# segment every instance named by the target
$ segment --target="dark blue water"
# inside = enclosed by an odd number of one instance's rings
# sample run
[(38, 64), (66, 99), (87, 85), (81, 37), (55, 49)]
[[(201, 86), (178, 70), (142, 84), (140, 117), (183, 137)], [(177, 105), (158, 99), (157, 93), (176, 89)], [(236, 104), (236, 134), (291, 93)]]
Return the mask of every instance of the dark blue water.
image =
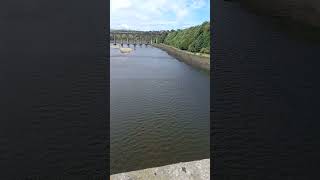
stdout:
[[(213, 118), (211, 132), (213, 136), (212, 152), (214, 165), (212, 171), (215, 179), (310, 179), (317, 174), (319, 158), (320, 136), (319, 132), (320, 124), (320, 116), (318, 108), (320, 104), (319, 86), (320, 48), (319, 43), (311, 41), (303, 36), (305, 32), (301, 29), (283, 28), (283, 24), (277, 24), (278, 20), (269, 17), (259, 16), (247, 10), (237, 2), (215, 1), (213, 11), (214, 16), (213, 55), (213, 104), (212, 108)], [(299, 33), (292, 34), (293, 29)]]
[(159, 49), (143, 45), (142, 47), (137, 46), (135, 50), (129, 54), (123, 54), (117, 49), (110, 48), (111, 59), (110, 60), (110, 133), (111, 142), (110, 155), (110, 167), (111, 174), (153, 167), (161, 166), (169, 164), (209, 158), (210, 146), (209, 128), (210, 88), (210, 78), (208, 73), (202, 72), (170, 56), (165, 52)]
[(107, 98), (109, 93), (108, 82), (108, 51), (105, 36), (104, 27), (107, 22), (107, 6), (104, 2), (70, 1), (7, 1), (1, 2), (0, 31), (0, 84), (0, 179), (25, 179), (29, 177), (33, 179), (39, 178), (44, 179), (88, 179), (100, 176), (106, 176), (109, 169), (107, 165), (108, 151), (108, 106), (109, 101)]

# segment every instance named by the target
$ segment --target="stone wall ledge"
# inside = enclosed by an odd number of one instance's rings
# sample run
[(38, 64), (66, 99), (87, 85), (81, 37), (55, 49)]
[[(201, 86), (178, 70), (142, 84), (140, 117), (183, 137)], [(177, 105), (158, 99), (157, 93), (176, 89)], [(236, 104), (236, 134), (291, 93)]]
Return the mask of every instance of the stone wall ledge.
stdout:
[(204, 54), (194, 53), (182, 50), (179, 49), (174, 47), (163, 44), (152, 44), (152, 46), (156, 47), (165, 51), (170, 55), (178, 59), (179, 60), (184, 62), (190, 65), (198, 68), (203, 70), (210, 71), (210, 55), (208, 54)]
[(174, 164), (158, 167), (134, 171), (122, 173), (111, 175), (110, 179), (113, 180), (209, 180), (210, 178), (210, 159), (205, 159), (201, 160), (188, 162), (185, 162)]

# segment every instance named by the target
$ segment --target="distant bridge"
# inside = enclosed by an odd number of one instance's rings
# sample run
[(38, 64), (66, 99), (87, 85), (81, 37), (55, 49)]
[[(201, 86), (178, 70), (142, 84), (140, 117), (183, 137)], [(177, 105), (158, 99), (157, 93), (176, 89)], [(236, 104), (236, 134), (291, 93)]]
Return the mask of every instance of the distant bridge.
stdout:
[(157, 43), (158, 41), (159, 36), (161, 35), (162, 31), (136, 31), (116, 30), (111, 30), (110, 33), (110, 41), (115, 45), (119, 44), (122, 46), (125, 44), (129, 45), (132, 44), (135, 46), (137, 45), (141, 45), (145, 44), (146, 46), (153, 43)]

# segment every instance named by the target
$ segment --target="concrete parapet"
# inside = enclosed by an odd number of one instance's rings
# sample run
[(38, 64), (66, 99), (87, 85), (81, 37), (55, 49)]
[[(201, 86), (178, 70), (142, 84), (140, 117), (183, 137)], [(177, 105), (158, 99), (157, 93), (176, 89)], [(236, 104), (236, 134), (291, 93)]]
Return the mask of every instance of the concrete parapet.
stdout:
[(111, 175), (110, 180), (209, 180), (210, 178), (210, 159), (204, 159), (202, 160), (179, 163), (165, 166), (145, 169), (141, 170), (122, 173)]

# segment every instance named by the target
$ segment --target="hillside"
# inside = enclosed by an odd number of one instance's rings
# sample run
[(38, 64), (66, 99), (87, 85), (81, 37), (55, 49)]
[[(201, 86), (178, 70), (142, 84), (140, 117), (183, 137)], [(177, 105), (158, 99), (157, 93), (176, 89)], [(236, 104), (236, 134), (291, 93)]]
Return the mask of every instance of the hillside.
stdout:
[(173, 30), (164, 32), (159, 39), (158, 43), (162, 43), (178, 48), (182, 50), (186, 50), (192, 52), (196, 52), (210, 54), (210, 22), (205, 22), (200, 25), (181, 30)]

